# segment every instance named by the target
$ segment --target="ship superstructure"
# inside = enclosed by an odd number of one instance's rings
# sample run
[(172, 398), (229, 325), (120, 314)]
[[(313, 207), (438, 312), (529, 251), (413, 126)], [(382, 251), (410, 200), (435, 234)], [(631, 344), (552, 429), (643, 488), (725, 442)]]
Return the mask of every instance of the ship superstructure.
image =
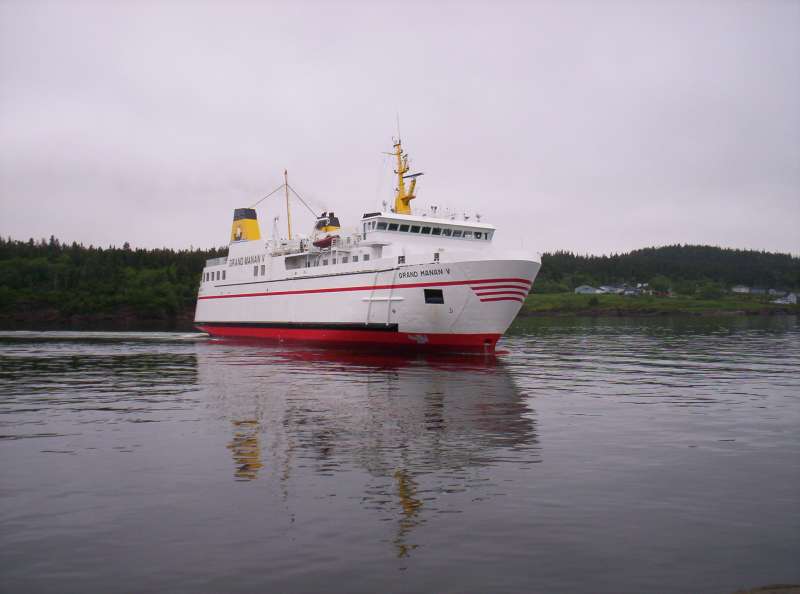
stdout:
[(248, 208), (235, 209), (228, 256), (208, 261), (201, 277), (195, 320), (197, 327), (215, 336), (268, 338), (276, 340), (366, 344), (380, 346), (490, 351), (514, 319), (532, 286), (541, 263), (530, 254), (496, 249), (493, 244), (496, 228), (475, 218), (441, 214), (435, 206), (419, 213), (411, 210), (418, 174), (409, 174), (408, 160), (399, 140), (394, 143), (397, 181), (394, 209), (365, 213), (355, 229), (346, 233), (333, 212), (319, 214), (311, 236), (261, 239), (256, 210)]

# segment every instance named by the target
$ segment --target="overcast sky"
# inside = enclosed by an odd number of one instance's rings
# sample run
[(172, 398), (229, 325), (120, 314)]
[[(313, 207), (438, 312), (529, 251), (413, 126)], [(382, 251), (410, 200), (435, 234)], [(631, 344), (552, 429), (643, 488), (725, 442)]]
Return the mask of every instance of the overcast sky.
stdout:
[[(383, 151), (390, 150), (399, 111), (402, 136), (415, 170), (423, 171), (415, 206), (437, 205), (480, 214), (499, 228), (498, 243), (542, 251), (560, 249), (599, 254), (674, 243), (696, 243), (800, 253), (800, 1), (466, 2), (42, 2), (0, 2), (0, 235), (22, 239), (54, 236), (87, 244), (185, 247), (227, 244), (233, 208), (249, 205), (280, 184), (286, 166), (291, 184), (317, 207), (333, 209), (347, 225), (392, 197), (392, 173)], [(283, 200), (272, 198), (258, 208), (263, 231), (270, 232), (274, 215), (285, 223)], [(298, 205), (292, 210), (297, 229), (305, 232), (311, 220)]]

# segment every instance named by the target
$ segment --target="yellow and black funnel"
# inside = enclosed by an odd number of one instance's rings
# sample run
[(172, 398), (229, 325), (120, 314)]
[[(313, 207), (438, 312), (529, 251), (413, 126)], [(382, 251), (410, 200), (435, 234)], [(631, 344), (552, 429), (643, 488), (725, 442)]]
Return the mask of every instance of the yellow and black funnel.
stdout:
[(260, 231), (257, 219), (257, 215), (255, 209), (249, 208), (237, 208), (234, 213), (231, 235), (231, 242), (238, 241), (251, 241), (260, 239)]

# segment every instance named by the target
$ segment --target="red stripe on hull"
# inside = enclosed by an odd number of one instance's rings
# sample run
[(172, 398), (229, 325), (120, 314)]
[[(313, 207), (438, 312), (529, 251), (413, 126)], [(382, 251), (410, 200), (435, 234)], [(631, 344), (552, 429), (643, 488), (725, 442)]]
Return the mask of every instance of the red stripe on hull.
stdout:
[(491, 285), (489, 286), (481, 286), (471, 287), (476, 291), (490, 290), (501, 289), (514, 289), (522, 291), (529, 291), (531, 288), (522, 286), (514, 285)]
[(364, 330), (311, 329), (215, 326), (198, 325), (197, 327), (212, 336), (221, 337), (261, 339), (280, 342), (322, 343), (329, 344), (356, 345), (394, 349), (469, 351), (493, 352), (501, 334), (458, 334), (387, 332)]
[[(252, 297), (262, 297), (286, 295), (312, 294), (334, 292), (365, 291), (443, 286), (450, 286), (505, 282), (511, 282), (524, 283), (528, 285), (532, 284), (531, 280), (516, 278), (503, 278), (468, 281), (449, 281), (414, 283), (370, 286), (372, 285), (358, 286), (326, 288), (282, 291), (234, 294), (201, 296), (198, 300), (213, 299), (222, 299)], [(294, 282), (302, 279), (286, 279)], [(481, 287), (471, 287), (476, 289)]]
[(517, 301), (524, 304), (524, 299), (517, 297), (494, 297), (492, 298), (481, 298), (480, 301), (483, 302), (511, 301)]
[(528, 294), (520, 291), (489, 291), (487, 292), (476, 292), (475, 294), (480, 297), (485, 296), (492, 296), (511, 295), (524, 297)]

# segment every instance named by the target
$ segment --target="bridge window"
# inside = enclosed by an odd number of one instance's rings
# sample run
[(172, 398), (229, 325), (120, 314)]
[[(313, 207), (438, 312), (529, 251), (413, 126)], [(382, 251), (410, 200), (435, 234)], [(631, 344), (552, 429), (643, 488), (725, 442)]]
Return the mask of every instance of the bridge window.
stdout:
[(408, 232), (409, 228), (409, 225), (400, 225), (399, 230), (401, 232)]
[(444, 304), (443, 290), (439, 289), (424, 289), (424, 293), (425, 299), (426, 304)]
[(386, 230), (387, 228), (387, 223), (385, 222), (378, 222), (377, 225), (377, 230)]
[(370, 260), (370, 255), (368, 254), (364, 254), (363, 257), (363, 261), (367, 261)]
[(256, 266), (258, 265), (254, 266), (254, 276), (257, 276), (258, 274), (258, 266)]
[(411, 226), (410, 228), (410, 232), (413, 233), (419, 233), (420, 229), (420, 227), (418, 226)]
[(431, 228), (429, 227), (422, 227), (421, 232), (421, 234), (430, 234), (431, 230)]
[(322, 263), (323, 266), (328, 265), (328, 260), (323, 258)]
[(359, 256), (357, 255), (353, 255), (352, 260), (354, 262), (358, 262), (359, 258)]
[(405, 262), (405, 256), (398, 256), (398, 264), (404, 264)]
[(220, 271), (217, 271), (216, 274), (216, 280), (220, 280)]
[(332, 264), (335, 264), (333, 265), (337, 264), (337, 259), (335, 258), (332, 259)]
[(452, 235), (452, 229), (448, 228), (444, 228), (442, 231), (443, 235), (449, 237)]
[(349, 257), (347, 256), (343, 256), (342, 259), (342, 263), (348, 263), (349, 259)]
[(455, 238), (461, 237), (462, 235), (462, 230), (461, 230), (455, 229), (457, 230), (453, 230), (452, 236)]
[(396, 223), (390, 223), (388, 226), (388, 230), (391, 231), (397, 231), (398, 229), (398, 224)]
[(466, 239), (472, 239), (473, 233), (470, 231), (464, 231), (463, 233), (463, 237)]
[(432, 235), (441, 235), (443, 229), (436, 227), (432, 229)]
[(222, 280), (225, 280), (226, 278), (226, 272), (224, 269), (222, 272)]

